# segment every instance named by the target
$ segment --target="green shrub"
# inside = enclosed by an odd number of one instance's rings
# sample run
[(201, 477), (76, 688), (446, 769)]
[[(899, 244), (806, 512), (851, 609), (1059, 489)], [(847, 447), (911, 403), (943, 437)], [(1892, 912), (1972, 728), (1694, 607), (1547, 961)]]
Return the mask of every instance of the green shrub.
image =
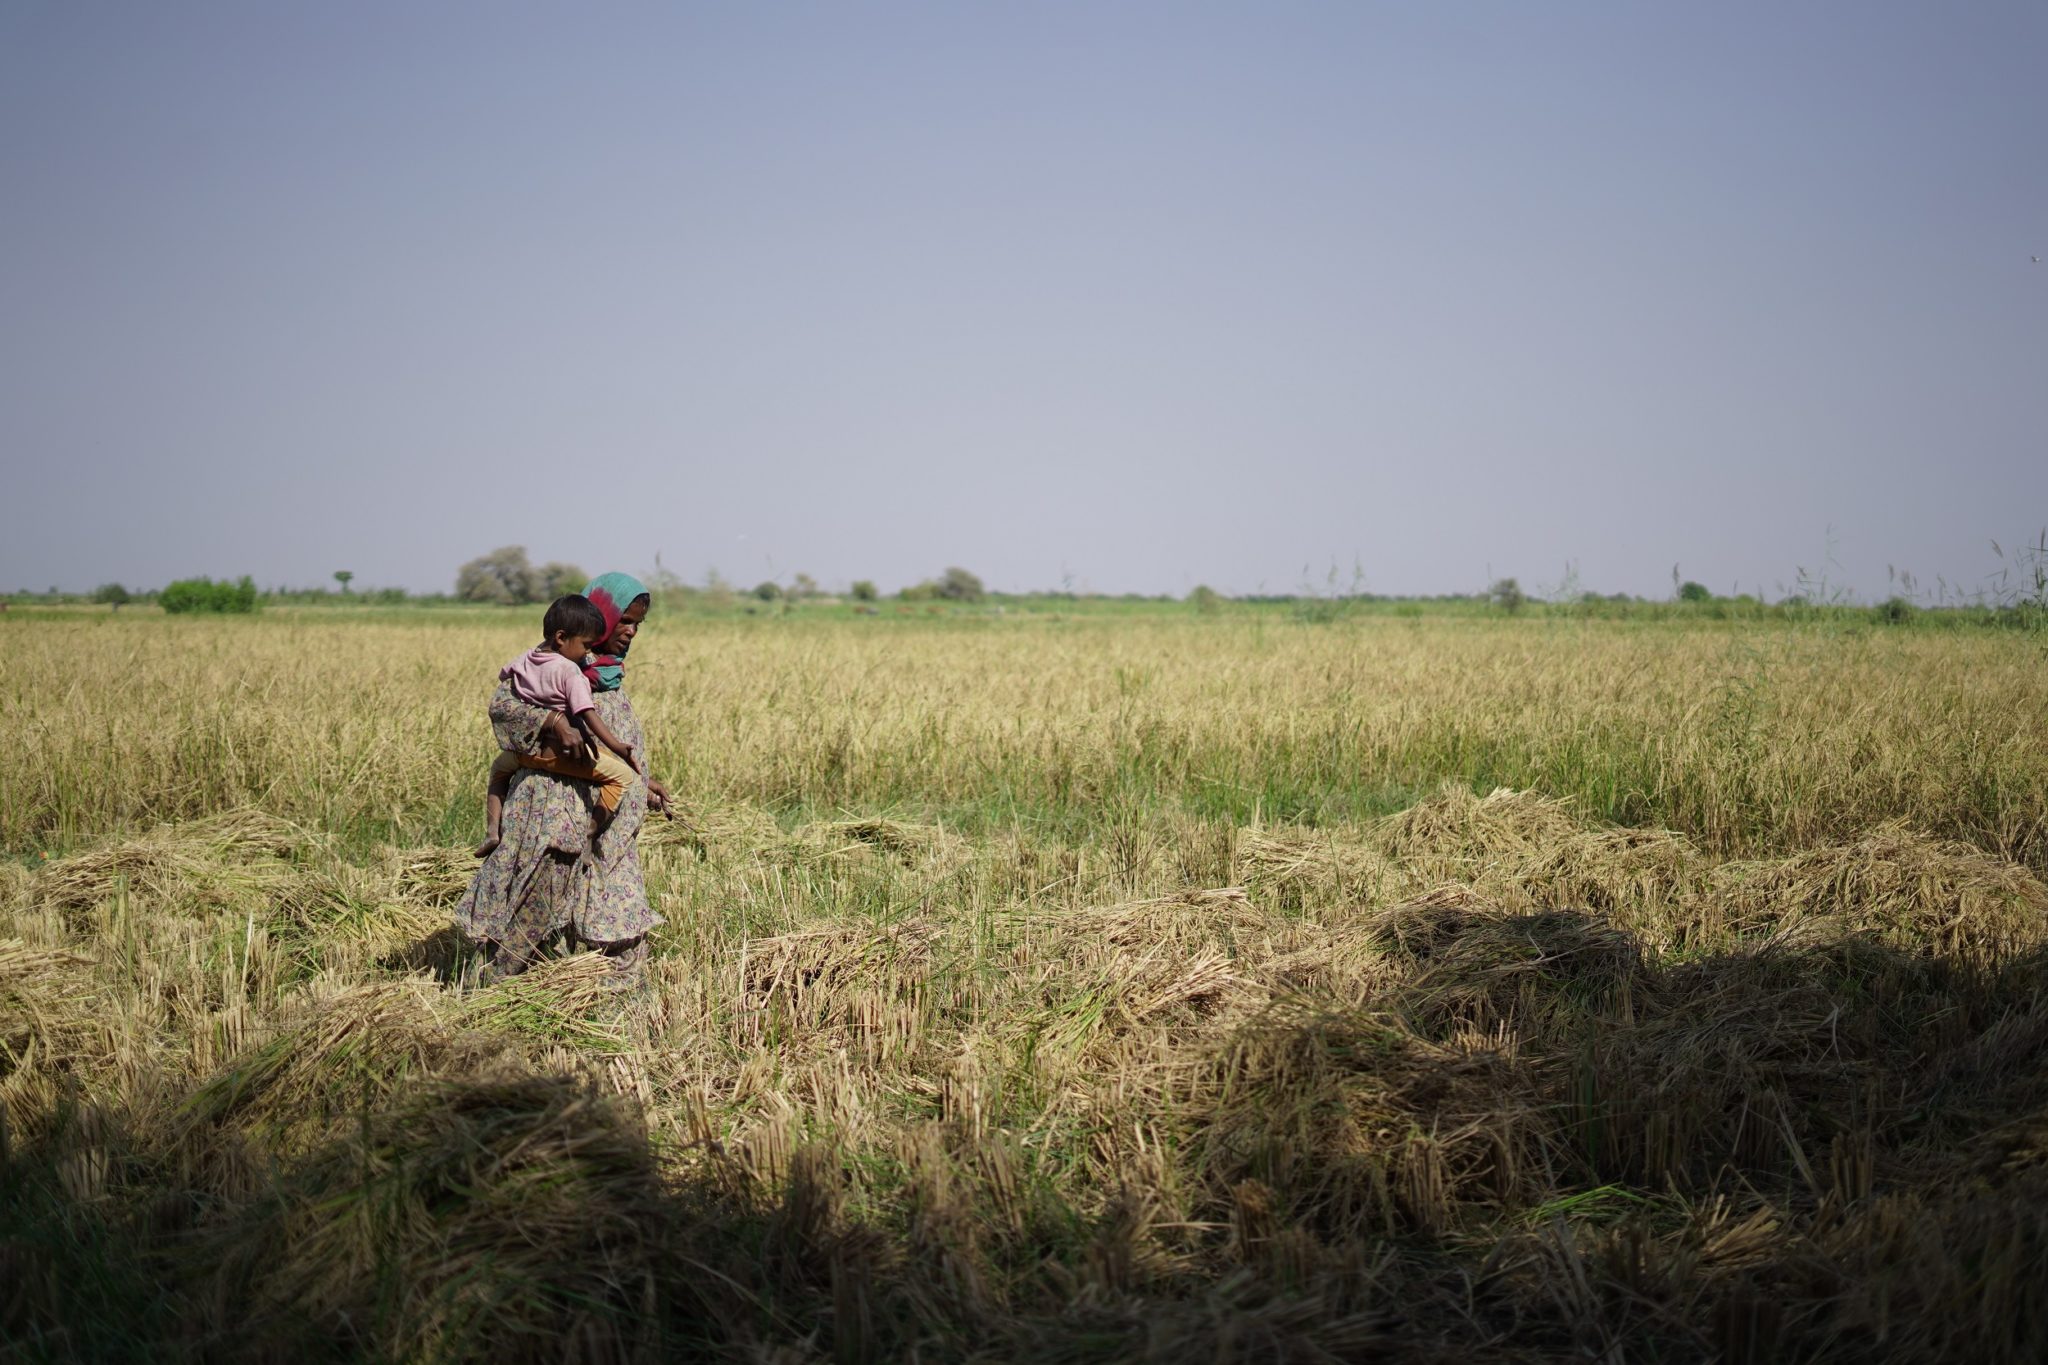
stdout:
[(1918, 615), (1918, 608), (1909, 600), (1895, 595), (1876, 607), (1875, 612), (1879, 621), (1886, 624), (1908, 624)]
[(1686, 581), (1678, 590), (1679, 600), (1692, 603), (1706, 602), (1712, 600), (1713, 594), (1706, 586), (1695, 581)]
[(196, 578), (175, 581), (165, 587), (159, 596), (159, 602), (165, 612), (174, 614), (191, 612), (250, 613), (257, 609), (257, 592), (252, 579), (245, 575), (236, 582), (216, 581), (206, 578)]
[(111, 582), (100, 586), (93, 591), (92, 600), (97, 603), (119, 606), (132, 600), (132, 595), (125, 586), (117, 582)]

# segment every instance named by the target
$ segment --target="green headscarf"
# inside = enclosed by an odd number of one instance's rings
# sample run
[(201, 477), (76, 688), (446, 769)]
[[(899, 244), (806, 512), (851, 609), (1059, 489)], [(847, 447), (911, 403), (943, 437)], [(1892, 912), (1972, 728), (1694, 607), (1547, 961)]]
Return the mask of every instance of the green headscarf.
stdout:
[[(644, 584), (632, 575), (614, 572), (603, 574), (590, 581), (582, 593), (598, 608), (604, 619), (606, 641), (615, 633), (622, 617), (636, 599), (649, 594)], [(626, 647), (621, 647), (617, 654), (594, 654), (583, 669), (595, 691), (617, 690), (622, 686)]]

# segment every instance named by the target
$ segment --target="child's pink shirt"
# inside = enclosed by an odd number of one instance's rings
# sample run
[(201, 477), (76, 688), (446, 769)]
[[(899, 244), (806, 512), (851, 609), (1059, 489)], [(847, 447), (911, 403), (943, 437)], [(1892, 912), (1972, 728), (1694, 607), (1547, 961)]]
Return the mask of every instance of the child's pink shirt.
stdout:
[(594, 709), (592, 689), (579, 664), (545, 647), (537, 647), (507, 664), (501, 671), (500, 678), (510, 680), (513, 690), (523, 701), (574, 716)]

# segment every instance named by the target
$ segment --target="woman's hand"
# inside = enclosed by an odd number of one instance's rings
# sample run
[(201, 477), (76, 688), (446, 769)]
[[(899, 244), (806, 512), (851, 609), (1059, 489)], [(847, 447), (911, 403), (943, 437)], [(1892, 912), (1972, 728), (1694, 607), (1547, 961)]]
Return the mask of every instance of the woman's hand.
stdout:
[(648, 792), (648, 804), (650, 809), (658, 811), (667, 818), (673, 820), (670, 795), (664, 784), (651, 777), (647, 777), (645, 781)]
[(587, 743), (581, 732), (561, 712), (553, 712), (543, 729), (542, 738), (555, 752), (556, 757), (580, 757)]

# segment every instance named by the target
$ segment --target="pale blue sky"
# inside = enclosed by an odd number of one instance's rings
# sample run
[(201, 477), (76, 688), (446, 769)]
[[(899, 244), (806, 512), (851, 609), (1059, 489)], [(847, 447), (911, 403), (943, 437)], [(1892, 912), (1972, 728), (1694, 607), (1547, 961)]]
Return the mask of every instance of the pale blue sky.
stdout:
[(1334, 563), (1383, 593), (1472, 590), (1493, 574), (1661, 595), (1673, 566), (1715, 588), (1776, 591), (1835, 547), (1832, 580), (1883, 596), (1887, 564), (1972, 585), (2048, 519), (2048, 263), (2048, 53), (2048, 5), (1572, 4), (108, 4), (0, 2), (0, 589), (252, 573), (263, 583), (448, 586), (460, 561), (504, 542), (596, 569), (649, 567), (897, 585), (963, 563), (1000, 588), (1287, 591)]

